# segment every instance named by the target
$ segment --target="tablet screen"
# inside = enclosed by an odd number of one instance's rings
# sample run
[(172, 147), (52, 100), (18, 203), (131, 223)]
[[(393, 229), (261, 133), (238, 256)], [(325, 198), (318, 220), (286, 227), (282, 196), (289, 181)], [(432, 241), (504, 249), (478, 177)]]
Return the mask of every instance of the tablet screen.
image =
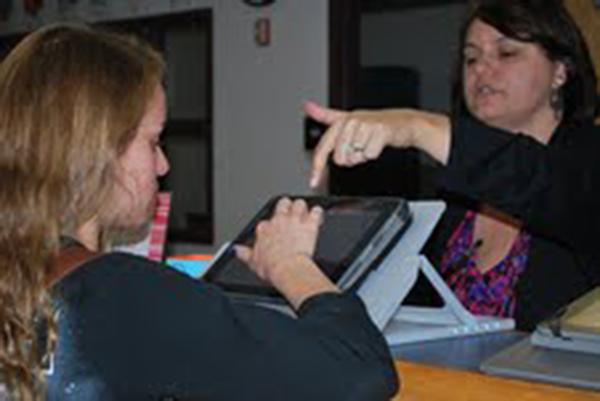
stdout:
[[(334, 282), (338, 280), (382, 226), (398, 208), (398, 200), (382, 198), (329, 198), (311, 197), (306, 199), (308, 204), (312, 206), (318, 204), (324, 208), (324, 219), (320, 229), (314, 259), (323, 272)], [(274, 289), (259, 278), (241, 261), (236, 257), (232, 246), (215, 263), (206, 276), (206, 279), (223, 287), (227, 290), (245, 293), (253, 293), (259, 295), (278, 296)], [(233, 243), (251, 245), (254, 240), (254, 228), (258, 222), (270, 216), (276, 200), (272, 200), (261, 211)]]

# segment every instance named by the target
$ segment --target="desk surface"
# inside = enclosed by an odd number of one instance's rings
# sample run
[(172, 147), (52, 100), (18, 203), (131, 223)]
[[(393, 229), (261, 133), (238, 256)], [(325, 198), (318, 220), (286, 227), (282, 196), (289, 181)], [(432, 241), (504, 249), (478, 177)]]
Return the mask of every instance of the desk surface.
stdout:
[(509, 331), (481, 335), (453, 338), (409, 344), (393, 346), (391, 350), (395, 359), (404, 360), (431, 365), (456, 368), (466, 370), (478, 371), (481, 363), (496, 353), (517, 342), (524, 338), (527, 334), (518, 332)]
[(528, 401), (600, 401), (600, 393), (550, 385), (488, 376), (480, 373), (401, 361), (396, 361), (396, 366), (402, 381), (402, 389), (392, 401), (501, 401), (511, 400)]
[(555, 385), (490, 376), (479, 372), (479, 365), (489, 357), (524, 338), (527, 334), (516, 332), (501, 332), (490, 334), (447, 339), (396, 346), (392, 347), (392, 353), (396, 361), (396, 367), (403, 383), (401, 392), (393, 401), (455, 401), (477, 401), (516, 400), (535, 401), (540, 400), (575, 401), (600, 400), (600, 392), (572, 388)]

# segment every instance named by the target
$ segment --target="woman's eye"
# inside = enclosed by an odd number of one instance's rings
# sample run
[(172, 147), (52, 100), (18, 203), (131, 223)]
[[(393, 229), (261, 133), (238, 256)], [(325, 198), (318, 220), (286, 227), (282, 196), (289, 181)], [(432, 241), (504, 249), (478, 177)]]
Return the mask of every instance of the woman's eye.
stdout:
[(517, 52), (513, 50), (505, 50), (499, 52), (499, 57), (502, 58), (511, 58), (517, 55)]
[(471, 65), (472, 65), (477, 61), (476, 57), (470, 56), (464, 56), (464, 64), (468, 66)]

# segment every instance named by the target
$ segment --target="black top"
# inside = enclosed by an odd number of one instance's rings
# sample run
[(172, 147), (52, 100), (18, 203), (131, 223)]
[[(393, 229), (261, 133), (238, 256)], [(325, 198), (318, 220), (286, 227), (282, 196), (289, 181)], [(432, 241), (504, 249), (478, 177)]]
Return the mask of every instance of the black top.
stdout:
[(323, 294), (310, 298), (301, 306), (297, 319), (261, 307), (231, 302), (220, 290), (199, 280), (195, 280), (163, 266), (135, 256), (117, 253), (104, 255), (88, 262), (61, 280), (55, 287), (59, 308), (59, 343), (54, 360), (54, 371), (49, 378), (49, 400), (151, 400), (166, 399), (189, 400), (387, 400), (398, 390), (398, 382), (386, 342), (371, 322), (361, 301), (355, 295)]
[(528, 330), (589, 289), (600, 284), (600, 221), (600, 162), (595, 161), (600, 155), (600, 129), (591, 123), (575, 127), (559, 127), (548, 145), (544, 145), (525, 135), (514, 134), (490, 127), (472, 119), (465, 118), (457, 120), (453, 126), (451, 150), (447, 168), (441, 172), (440, 183), (442, 188), (455, 196), (469, 197), (469, 201), (454, 198), (434, 237), (428, 246), (432, 262), (437, 265), (450, 235), (464, 216), (466, 207), (477, 207), (477, 202), (485, 202), (521, 220), (532, 237), (531, 247), (526, 268), (516, 287), (517, 304), (515, 319), (519, 328)]

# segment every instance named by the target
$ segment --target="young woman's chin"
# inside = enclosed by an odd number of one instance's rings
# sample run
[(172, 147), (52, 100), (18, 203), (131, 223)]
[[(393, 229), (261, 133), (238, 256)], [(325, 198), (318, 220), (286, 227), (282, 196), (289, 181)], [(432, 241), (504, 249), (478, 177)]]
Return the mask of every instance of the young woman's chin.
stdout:
[(125, 222), (121, 221), (120, 224), (114, 224), (108, 227), (107, 233), (111, 243), (120, 245), (125, 244), (131, 244), (143, 241), (148, 236), (150, 232), (152, 220), (148, 219), (144, 220), (140, 218), (140, 221), (134, 223), (133, 221)]
[(117, 213), (105, 220), (104, 228), (110, 233), (109, 236), (117, 238), (119, 243), (131, 243), (143, 240), (149, 233), (156, 208), (157, 202), (156, 198), (143, 207), (128, 212), (124, 211)]

